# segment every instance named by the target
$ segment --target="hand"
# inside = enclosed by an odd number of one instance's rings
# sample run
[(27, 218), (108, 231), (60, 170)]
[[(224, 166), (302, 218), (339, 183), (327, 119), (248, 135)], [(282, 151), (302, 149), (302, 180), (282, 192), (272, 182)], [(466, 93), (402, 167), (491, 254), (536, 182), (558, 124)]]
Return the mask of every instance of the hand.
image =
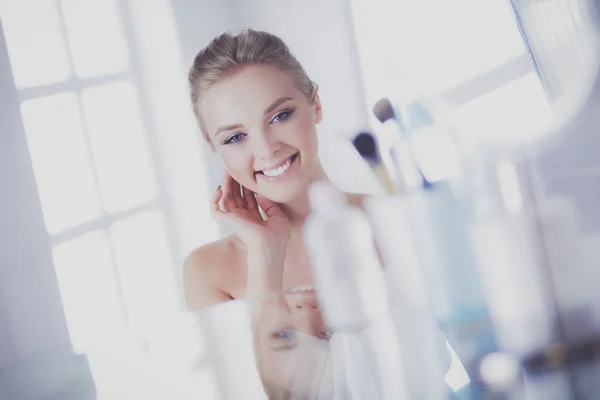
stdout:
[[(247, 246), (247, 273), (246, 296), (250, 298), (263, 296), (267, 293), (281, 291), (283, 279), (283, 270), (287, 245), (290, 237), (290, 227), (289, 220), (276, 203), (260, 195), (255, 196), (253, 192), (242, 186), (226, 172), (222, 187), (218, 188), (216, 194), (211, 200), (211, 213), (214, 218), (227, 224)], [(261, 214), (259, 208), (263, 210), (266, 220)], [(222, 209), (218, 204), (222, 200)]]
[[(255, 251), (281, 253), (285, 254), (285, 250), (290, 236), (290, 227), (289, 220), (276, 203), (260, 195), (256, 195), (248, 189), (242, 186), (226, 172), (222, 186), (218, 188), (210, 204), (212, 217), (217, 220), (226, 223), (248, 247), (249, 252)], [(260, 214), (259, 207), (264, 211), (266, 219)], [(218, 203), (222, 202), (222, 208)]]

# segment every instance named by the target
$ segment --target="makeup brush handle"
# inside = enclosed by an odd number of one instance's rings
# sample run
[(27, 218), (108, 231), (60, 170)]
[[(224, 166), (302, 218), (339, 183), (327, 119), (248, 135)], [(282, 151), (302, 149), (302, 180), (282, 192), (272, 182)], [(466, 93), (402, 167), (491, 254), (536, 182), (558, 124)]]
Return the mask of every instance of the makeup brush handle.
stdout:
[(383, 187), (387, 194), (392, 194), (396, 192), (394, 183), (392, 181), (386, 168), (382, 163), (373, 167), (372, 170)]

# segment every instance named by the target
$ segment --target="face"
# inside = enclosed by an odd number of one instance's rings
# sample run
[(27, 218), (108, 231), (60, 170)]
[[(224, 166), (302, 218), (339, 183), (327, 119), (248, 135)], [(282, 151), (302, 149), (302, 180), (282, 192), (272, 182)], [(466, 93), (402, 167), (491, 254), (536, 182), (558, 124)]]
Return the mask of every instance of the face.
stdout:
[(206, 92), (199, 106), (206, 130), (212, 144), (231, 176), (243, 186), (276, 202), (283, 203), (291, 200), (305, 191), (309, 184), (318, 178), (319, 169), (316, 124), (320, 122), (322, 117), (320, 102), (318, 96), (312, 104), (296, 86), (287, 73), (278, 68), (270, 66), (249, 66), (216, 84)]
[(318, 306), (315, 294), (311, 291), (271, 296), (262, 303), (260, 319), (257, 325), (255, 334), (259, 336), (259, 344), (256, 350), (261, 360), (261, 370), (264, 380), (276, 387), (283, 388), (296, 392), (323, 393), (326, 389), (330, 377), (332, 365), (327, 359), (330, 351), (329, 340), (332, 336), (327, 333), (328, 329)]

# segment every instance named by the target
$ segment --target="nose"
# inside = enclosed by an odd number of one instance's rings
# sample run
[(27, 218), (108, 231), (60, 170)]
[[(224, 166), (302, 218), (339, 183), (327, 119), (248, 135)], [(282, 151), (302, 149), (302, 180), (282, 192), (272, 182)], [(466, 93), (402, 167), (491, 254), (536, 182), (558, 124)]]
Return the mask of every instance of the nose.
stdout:
[(255, 135), (255, 151), (256, 157), (260, 159), (267, 160), (272, 159), (275, 154), (279, 151), (281, 147), (281, 143), (272, 134), (268, 134), (263, 132)]

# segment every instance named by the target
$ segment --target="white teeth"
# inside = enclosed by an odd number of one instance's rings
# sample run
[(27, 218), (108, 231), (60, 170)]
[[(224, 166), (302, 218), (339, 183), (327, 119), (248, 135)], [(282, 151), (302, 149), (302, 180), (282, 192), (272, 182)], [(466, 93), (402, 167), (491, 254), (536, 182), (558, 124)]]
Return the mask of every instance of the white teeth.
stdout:
[(281, 292), (288, 293), (306, 292), (315, 291), (314, 286), (310, 285), (303, 285), (305, 286), (300, 286), (292, 287), (288, 289), (285, 289)]
[(264, 170), (262, 171), (264, 175), (271, 177), (275, 177), (284, 173), (291, 165), (292, 161), (291, 157), (282, 165), (277, 168), (268, 170)]

